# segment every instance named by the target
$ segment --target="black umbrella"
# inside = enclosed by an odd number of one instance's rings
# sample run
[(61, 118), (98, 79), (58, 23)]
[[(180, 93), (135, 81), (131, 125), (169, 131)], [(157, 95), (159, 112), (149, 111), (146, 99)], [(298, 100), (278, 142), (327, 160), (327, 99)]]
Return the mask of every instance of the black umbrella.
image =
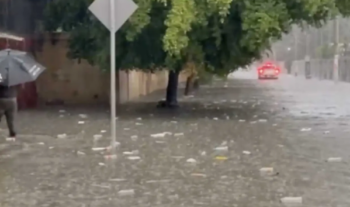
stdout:
[(28, 53), (10, 49), (0, 50), (0, 84), (2, 85), (9, 86), (18, 85), (23, 83), (35, 81), (37, 78), (46, 68), (34, 60)]

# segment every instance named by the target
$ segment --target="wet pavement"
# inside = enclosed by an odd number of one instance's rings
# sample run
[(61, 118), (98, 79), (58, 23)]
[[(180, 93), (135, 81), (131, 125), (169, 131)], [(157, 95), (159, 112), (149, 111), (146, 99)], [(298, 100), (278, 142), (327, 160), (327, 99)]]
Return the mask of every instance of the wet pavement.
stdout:
[(1, 122), (3, 139), (0, 143), (0, 207), (7, 207), (112, 207), (126, 206), (155, 207), (193, 207), (197, 206), (214, 207), (270, 207), (285, 206), (280, 200), (285, 197), (293, 197), (286, 202), (297, 204), (302, 200), (302, 206), (314, 207), (350, 207), (350, 177), (350, 142), (349, 135), (350, 100), (347, 95), (350, 88), (350, 84), (336, 84), (326, 81), (306, 80), (285, 76), (278, 80), (258, 81), (251, 74), (237, 73), (234, 79), (226, 82), (218, 81), (209, 86), (204, 86), (192, 97), (182, 98), (182, 107), (174, 111), (156, 109), (154, 102), (156, 94), (122, 108), (118, 119), (117, 158), (110, 155), (108, 146), (110, 145), (108, 111), (102, 108), (49, 108), (36, 111), (24, 111), (19, 114), (19, 128), (22, 134), (16, 142), (5, 142), (6, 129), (5, 124)]

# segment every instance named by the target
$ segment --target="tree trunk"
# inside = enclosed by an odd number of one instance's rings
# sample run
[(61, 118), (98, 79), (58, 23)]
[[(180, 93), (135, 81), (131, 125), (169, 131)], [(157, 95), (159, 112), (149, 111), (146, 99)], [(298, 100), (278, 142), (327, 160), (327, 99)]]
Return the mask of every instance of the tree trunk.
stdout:
[(186, 81), (186, 85), (184, 93), (185, 96), (188, 96), (192, 90), (195, 76), (193, 74), (189, 76)]
[(165, 101), (161, 101), (158, 103), (158, 107), (165, 108), (174, 108), (178, 106), (177, 95), (178, 85), (179, 71), (178, 71), (173, 70), (169, 71), (168, 79), (168, 83), (166, 91), (166, 97)]

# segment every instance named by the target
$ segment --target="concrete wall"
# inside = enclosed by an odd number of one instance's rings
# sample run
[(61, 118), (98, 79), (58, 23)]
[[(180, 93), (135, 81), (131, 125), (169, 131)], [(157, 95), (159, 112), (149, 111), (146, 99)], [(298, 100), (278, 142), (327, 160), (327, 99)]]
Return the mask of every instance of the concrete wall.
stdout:
[[(99, 68), (91, 66), (85, 61), (79, 62), (75, 60), (71, 60), (66, 57), (67, 49), (67, 36), (62, 35), (57, 37), (57, 42), (54, 44), (51, 43), (50, 38), (46, 37), (39, 49), (35, 50), (35, 55), (37, 60), (48, 68), (39, 78), (36, 83), (40, 101), (45, 103), (50, 102), (63, 102), (67, 104), (82, 104), (105, 103), (109, 103), (110, 79), (109, 74), (102, 73)], [(124, 103), (155, 91), (166, 87), (167, 81), (167, 72), (159, 72), (152, 74), (134, 70), (129, 72), (119, 71), (119, 85), (117, 90), (120, 103)], [(181, 74), (180, 81), (184, 81), (187, 74)]]

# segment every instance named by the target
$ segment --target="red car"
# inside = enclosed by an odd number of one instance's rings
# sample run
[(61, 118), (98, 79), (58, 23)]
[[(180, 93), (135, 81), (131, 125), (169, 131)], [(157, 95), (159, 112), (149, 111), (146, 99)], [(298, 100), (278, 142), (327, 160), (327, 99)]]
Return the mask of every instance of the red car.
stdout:
[(263, 66), (258, 67), (258, 78), (261, 79), (278, 79), (278, 77), (280, 73), (281, 72), (279, 67), (272, 63), (269, 62), (262, 65)]

